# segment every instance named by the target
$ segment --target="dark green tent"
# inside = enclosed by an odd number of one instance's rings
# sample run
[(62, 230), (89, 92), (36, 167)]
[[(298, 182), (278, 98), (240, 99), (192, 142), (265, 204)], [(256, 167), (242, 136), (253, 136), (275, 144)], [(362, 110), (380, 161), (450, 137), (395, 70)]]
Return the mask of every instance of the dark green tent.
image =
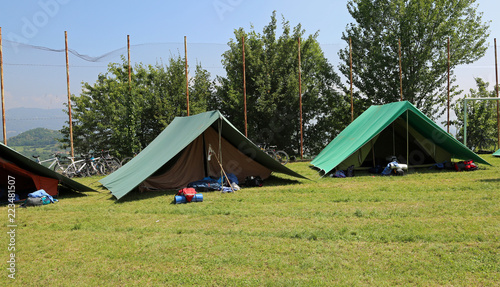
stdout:
[(38, 189), (47, 189), (46, 191), (52, 195), (57, 195), (58, 191), (58, 184), (70, 189), (77, 191), (92, 191), (94, 190), (86, 186), (64, 176), (28, 158), (7, 146), (1, 143), (0, 144), (0, 171), (4, 176), (0, 180), (0, 184), (3, 189), (8, 185), (7, 180), (8, 175), (13, 176), (16, 180), (16, 192), (20, 192), (22, 191), (26, 194), (37, 190)]
[(383, 166), (389, 162), (392, 156), (396, 157), (400, 163), (406, 163), (410, 166), (419, 166), (433, 164), (454, 159), (473, 160), (478, 163), (489, 164), (483, 159), (454, 138), (407, 101), (403, 101), (379, 106), (372, 106), (362, 114), (337, 136), (333, 141), (329, 143), (311, 163), (315, 167), (326, 174), (334, 169), (346, 169), (353, 164), (355, 168), (368, 168), (379, 164)]
[(128, 163), (110, 175), (100, 181), (118, 200), (138, 186), (141, 190), (153, 189), (168, 190), (185, 187), (189, 183), (210, 176), (221, 176), (220, 162), (225, 172), (235, 174), (240, 182), (248, 176), (259, 176), (264, 179), (274, 172), (283, 173), (294, 177), (305, 178), (270, 157), (242, 134), (218, 111), (211, 111), (188, 117), (176, 117), (168, 127), (139, 154)]

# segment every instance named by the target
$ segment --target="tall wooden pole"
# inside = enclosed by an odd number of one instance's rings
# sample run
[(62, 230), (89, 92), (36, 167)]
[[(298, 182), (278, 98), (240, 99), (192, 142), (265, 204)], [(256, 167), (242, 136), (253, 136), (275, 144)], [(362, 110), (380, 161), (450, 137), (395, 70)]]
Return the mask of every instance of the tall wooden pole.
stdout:
[(349, 55), (350, 61), (350, 90), (351, 96), (351, 122), (353, 122), (353, 117), (354, 119), (353, 112), (353, 82), (352, 63), (352, 45), (351, 36), (349, 39), (349, 45), (350, 51)]
[(299, 103), (300, 123), (300, 153), (301, 161), (303, 158), (303, 125), (302, 104), (302, 96), (301, 75), (301, 50), (300, 45), (301, 41), (299, 36), (298, 41), (298, 62), (299, 82)]
[(402, 68), (401, 51), (401, 41), (402, 40), (398, 39), (399, 49), (399, 67), (400, 85), (400, 101), (403, 101), (403, 94), (402, 77)]
[[(495, 51), (495, 60), (496, 80), (496, 86), (495, 91), (496, 89), (496, 93), (497, 99), (499, 96), (499, 91), (498, 72), (497, 53), (497, 51), (496, 38), (494, 39)], [(497, 148), (500, 148), (500, 111), (499, 107), (500, 105), (499, 101), (495, 101), (497, 102)]]
[(127, 45), (128, 63), (128, 77), (129, 93), (131, 92), (131, 64), (130, 47), (130, 37), (131, 36), (127, 35)]
[(5, 106), (4, 89), (4, 83), (3, 62), (3, 56), (2, 43), (2, 39), (1, 26), (0, 29), (0, 77), (1, 93), (2, 109), (2, 113), (3, 133), (3, 143), (7, 146), (6, 129)]
[(64, 32), (65, 36), (65, 45), (66, 65), (67, 85), (68, 108), (69, 118), (69, 123), (70, 141), (71, 153), (71, 157), (74, 157), (73, 133), (72, 120), (72, 114), (71, 99), (70, 86), (69, 69), (69, 65), (68, 46), (67, 35), (67, 31)]
[(186, 91), (187, 109), (187, 116), (191, 115), (190, 114), (189, 101), (189, 90), (188, 73), (188, 69), (187, 50), (187, 40), (185, 35), (184, 37), (185, 56), (185, 68), (186, 86)]
[(245, 39), (243, 35), (242, 38), (242, 51), (243, 71), (243, 87), (244, 107), (244, 122), (245, 136), (248, 137), (247, 122), (247, 110), (246, 91), (246, 76), (245, 57)]
[(447, 47), (448, 56), (447, 63), (447, 68), (448, 78), (447, 98), (447, 131), (449, 134), (450, 118), (450, 39), (448, 36)]

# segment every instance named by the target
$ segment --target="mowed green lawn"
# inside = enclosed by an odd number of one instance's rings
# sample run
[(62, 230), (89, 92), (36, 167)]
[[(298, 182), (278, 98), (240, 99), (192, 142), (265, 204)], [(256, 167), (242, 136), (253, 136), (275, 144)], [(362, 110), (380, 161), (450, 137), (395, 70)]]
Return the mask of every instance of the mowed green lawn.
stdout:
[[(101, 178), (77, 179), (99, 191), (82, 194), (62, 193), (58, 203), (36, 208), (16, 209), (16, 280), (9, 279), (7, 269), (3, 267), (0, 287), (12, 282), (18, 286), (331, 286), (383, 286), (406, 285), (429, 286), (500, 286), (500, 159), (487, 155), (483, 157), (494, 166), (481, 165), (478, 171), (466, 172), (415, 170), (403, 177), (377, 177), (367, 174), (345, 179), (321, 178), (305, 163), (293, 163), (288, 166), (314, 180), (298, 180), (278, 175), (266, 181), (264, 187), (244, 189), (233, 194), (204, 193), (204, 202), (173, 205), (174, 192), (133, 193), (118, 202), (96, 182)], [(8, 236), (3, 232), (2, 257), (6, 268)], [(7, 207), (0, 207), (5, 229), (7, 229)]]

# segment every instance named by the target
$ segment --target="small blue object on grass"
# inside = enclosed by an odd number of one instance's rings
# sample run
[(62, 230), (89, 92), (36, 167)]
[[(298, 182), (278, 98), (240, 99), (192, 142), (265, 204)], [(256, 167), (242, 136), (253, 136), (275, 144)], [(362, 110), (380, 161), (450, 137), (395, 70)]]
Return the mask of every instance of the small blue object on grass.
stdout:
[[(175, 198), (175, 204), (188, 203), (185, 196), (180, 195), (176, 195)], [(202, 202), (203, 200), (203, 195), (199, 193), (197, 194), (195, 194), (191, 202)]]

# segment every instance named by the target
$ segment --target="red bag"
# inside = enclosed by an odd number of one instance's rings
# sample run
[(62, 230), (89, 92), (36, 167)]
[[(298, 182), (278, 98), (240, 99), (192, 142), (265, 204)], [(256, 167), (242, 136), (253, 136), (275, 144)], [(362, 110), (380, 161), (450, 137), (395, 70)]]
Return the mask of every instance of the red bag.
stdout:
[(185, 196), (187, 202), (191, 202), (193, 198), (197, 193), (195, 189), (193, 188), (184, 188), (180, 190), (179, 190), (177, 194), (178, 195)]

